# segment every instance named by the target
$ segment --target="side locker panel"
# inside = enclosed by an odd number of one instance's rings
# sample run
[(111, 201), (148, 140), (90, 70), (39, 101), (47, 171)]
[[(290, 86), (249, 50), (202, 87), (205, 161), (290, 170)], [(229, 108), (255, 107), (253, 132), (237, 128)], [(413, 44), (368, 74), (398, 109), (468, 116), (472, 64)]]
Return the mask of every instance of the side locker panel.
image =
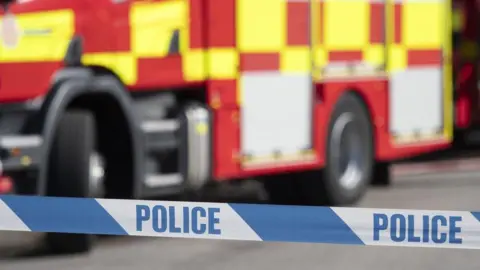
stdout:
[(239, 51), (239, 98), (241, 102), (241, 140), (242, 166), (245, 168), (278, 166), (279, 163), (287, 165), (291, 163), (306, 162), (305, 155), (309, 155), (312, 148), (312, 100), (311, 59), (309, 44), (309, 1), (249, 0), (237, 0), (237, 44)]
[(451, 139), (451, 76), (446, 74), (450, 68), (450, 20), (448, 0), (389, 0), (387, 9), (388, 23), (388, 69), (390, 73), (389, 98), (390, 110), (389, 114), (390, 132), (394, 139), (395, 144), (431, 142), (437, 140)]

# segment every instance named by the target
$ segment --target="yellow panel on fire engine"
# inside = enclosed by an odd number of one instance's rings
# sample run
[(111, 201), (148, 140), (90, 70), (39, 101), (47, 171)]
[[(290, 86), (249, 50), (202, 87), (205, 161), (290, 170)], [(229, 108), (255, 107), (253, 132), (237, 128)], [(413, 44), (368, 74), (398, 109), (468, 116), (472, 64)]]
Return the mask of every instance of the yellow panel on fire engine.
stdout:
[(300, 72), (303, 73), (311, 71), (311, 53), (309, 47), (290, 47), (283, 50), (281, 54), (280, 65), (281, 72), (288, 73), (296, 73)]
[(407, 67), (407, 52), (406, 48), (402, 45), (392, 45), (390, 46), (389, 47), (389, 56), (387, 66), (388, 71), (391, 72), (405, 70)]
[(314, 50), (314, 67), (313, 74), (314, 80), (318, 81), (319, 80), (321, 79), (322, 69), (326, 64), (328, 60), (328, 54), (326, 50), (324, 48), (320, 47), (316, 47)]
[(144, 1), (134, 3), (131, 9), (130, 19), (131, 27), (131, 40), (132, 52), (138, 57), (159, 57), (166, 56), (169, 51), (170, 43), (173, 34), (175, 30), (180, 31), (180, 40), (184, 39), (186, 35), (187, 13), (187, 5), (184, 0), (171, 0), (169, 1), (156, 2)]
[(216, 48), (218, 49), (210, 49), (207, 53), (208, 65), (208, 74), (209, 78), (214, 79), (235, 79), (237, 75), (238, 71), (238, 54), (234, 48), (230, 49)]
[(278, 0), (237, 0), (237, 12), (236, 16), (237, 34), (237, 46), (241, 52), (271, 52), (280, 50), (285, 46), (286, 34), (286, 1)]
[(132, 55), (128, 53), (96, 53), (92, 54), (86, 54), (82, 56), (82, 60), (83, 64), (88, 65), (97, 65), (105, 67), (110, 69), (119, 76), (123, 83), (130, 85), (135, 83), (137, 79), (137, 63), (136, 58)]
[(361, 49), (369, 44), (369, 20), (370, 16), (369, 11), (370, 1), (326, 0), (324, 4), (324, 14), (325, 45), (329, 50), (333, 49), (338, 50)]
[[(390, 106), (389, 123), (389, 129), (393, 136), (394, 143), (398, 145), (406, 143), (428, 143), (441, 139), (451, 139), (453, 116), (452, 110), (453, 100), (452, 96), (451, 63), (451, 0), (410, 0), (404, 1), (402, 21), (402, 45), (394, 43), (393, 29), (394, 13), (393, 6), (394, 0), (390, 0), (389, 8), (387, 14), (389, 24), (387, 28), (387, 37), (389, 49), (389, 71), (391, 71), (389, 83), (389, 102)], [(443, 65), (435, 64), (416, 66), (406, 66), (407, 57), (406, 52), (412, 49), (418, 49), (422, 50), (443, 49)], [(417, 134), (409, 142), (404, 140), (413, 134)]]
[(74, 13), (70, 10), (56, 10), (58, 11), (38, 12), (26, 14), (21, 14), (16, 16), (17, 22), (20, 30), (18, 43), (10, 47), (6, 47), (0, 42), (0, 62), (20, 62), (43, 61), (61, 61), (65, 55), (68, 46), (74, 31)]
[(205, 80), (207, 72), (206, 71), (205, 58), (206, 52), (202, 50), (190, 50), (182, 53), (182, 61), (183, 75), (186, 81), (196, 81)]
[(444, 126), (443, 134), (445, 139), (452, 140), (453, 134), (453, 128), (454, 123), (453, 116), (453, 85), (452, 74), (453, 76), (452, 68), (452, 41), (451, 34), (453, 30), (454, 24), (453, 19), (452, 0), (445, 0), (443, 4), (443, 8), (442, 10), (444, 19), (443, 46), (444, 52), (443, 61), (443, 85), (444, 89), (443, 112), (443, 128)]
[(363, 60), (369, 64), (377, 66), (382, 65), (385, 63), (385, 48), (384, 44), (377, 44), (369, 46), (363, 50)]
[(408, 1), (403, 5), (402, 32), (402, 37), (404, 41), (403, 43), (410, 49), (419, 49), (440, 48), (442, 45), (442, 41), (444, 28), (443, 3), (442, 1)]

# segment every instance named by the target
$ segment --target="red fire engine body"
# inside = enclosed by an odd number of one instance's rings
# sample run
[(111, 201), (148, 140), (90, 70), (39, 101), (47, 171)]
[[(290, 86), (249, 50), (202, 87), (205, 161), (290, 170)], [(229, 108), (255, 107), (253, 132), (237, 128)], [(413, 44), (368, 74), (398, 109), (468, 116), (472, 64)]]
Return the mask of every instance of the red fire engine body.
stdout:
[[(3, 188), (12, 180), (16, 193), (54, 196), (140, 198), (197, 190), (210, 183), (251, 178), (259, 178), (274, 203), (310, 205), (342, 205), (356, 202), (363, 196), (369, 183), (389, 184), (388, 165), (393, 161), (449, 147), (453, 139), (454, 123), (465, 129), (477, 121), (472, 117), (478, 108), (476, 84), (476, 63), (462, 56), (456, 104), (453, 97), (452, 60), (452, 6), (448, 0), (359, 0), (355, 1), (311, 0), (35, 0), (1, 1), (6, 4), (2, 14), (0, 57), (0, 145), (2, 149)], [(87, 251), (92, 246), (92, 235), (52, 235), (48, 237), (51, 246), (59, 251)], [(477, 39), (476, 18), (464, 14), (466, 24), (459, 30), (461, 39)]]

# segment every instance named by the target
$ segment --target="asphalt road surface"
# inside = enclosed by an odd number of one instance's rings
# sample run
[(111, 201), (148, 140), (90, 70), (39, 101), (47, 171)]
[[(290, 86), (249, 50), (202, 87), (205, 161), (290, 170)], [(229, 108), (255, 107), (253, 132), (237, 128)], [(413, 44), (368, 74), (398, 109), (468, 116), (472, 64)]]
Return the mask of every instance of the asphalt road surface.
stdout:
[[(128, 270), (132, 269), (139, 270), (167, 269), (184, 270), (240, 270), (273, 269), (277, 270), (308, 269), (370, 270), (421, 269), (449, 270), (453, 269), (476, 270), (480, 269), (480, 251), (436, 249), (380, 247), (366, 247), (312, 244), (268, 243), (233, 241), (220, 241), (177, 239), (125, 238), (114, 237), (103, 239), (96, 250), (89, 256), (58, 257), (40, 256), (14, 256), (10, 254), (18, 247), (31, 247), (39, 236), (34, 234), (16, 233), (1, 233), (0, 238), (0, 270), (50, 270), (55, 269), (70, 270)], [(455, 172), (455, 166), (444, 165), (444, 170), (434, 167), (428, 172), (419, 172), (413, 175), (398, 170), (394, 185), (387, 189), (372, 189), (360, 206), (369, 207), (452, 210), (480, 210), (480, 169), (470, 166), (467, 172)]]

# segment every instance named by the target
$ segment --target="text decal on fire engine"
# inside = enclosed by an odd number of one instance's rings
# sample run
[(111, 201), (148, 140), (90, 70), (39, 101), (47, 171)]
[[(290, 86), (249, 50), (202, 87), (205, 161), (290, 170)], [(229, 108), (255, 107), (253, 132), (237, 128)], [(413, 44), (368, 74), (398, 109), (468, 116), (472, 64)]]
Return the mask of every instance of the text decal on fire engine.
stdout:
[(220, 235), (222, 230), (218, 227), (220, 221), (218, 215), (220, 212), (220, 208), (214, 207), (205, 207), (197, 206), (193, 207), (185, 206), (181, 207), (158, 205), (151, 207), (147, 205), (136, 205), (136, 229), (139, 233), (144, 230), (144, 226), (147, 226), (157, 233), (194, 234), (203, 235), (201, 234)]
[(425, 243), (444, 244), (444, 243), (455, 244), (462, 244), (462, 239), (460, 236), (462, 229), (460, 225), (462, 220), (461, 216), (427, 215), (416, 216), (411, 214), (407, 215), (397, 214), (389, 215), (381, 213), (375, 213), (373, 216), (373, 237), (374, 241), (380, 241), (383, 236), (394, 242)]

